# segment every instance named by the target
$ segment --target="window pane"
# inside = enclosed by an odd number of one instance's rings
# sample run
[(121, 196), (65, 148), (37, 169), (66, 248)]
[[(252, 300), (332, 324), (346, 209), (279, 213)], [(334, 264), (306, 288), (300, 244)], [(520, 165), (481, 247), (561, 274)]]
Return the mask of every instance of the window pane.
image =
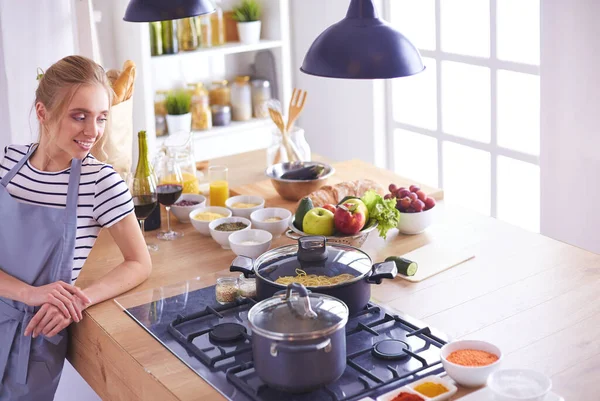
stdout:
[(498, 200), (497, 204), (498, 218), (505, 221), (532, 231), (539, 232), (540, 226), (540, 179), (539, 166), (505, 157), (499, 155), (497, 164), (498, 174)]
[(438, 186), (438, 162), (437, 139), (409, 131), (396, 128), (394, 140), (394, 152), (395, 172), (418, 183), (436, 187)]
[(441, 14), (441, 47), (443, 51), (453, 53), (488, 58), (490, 57), (490, 13), (489, 0), (440, 0)]
[(491, 178), (490, 155), (488, 152), (449, 142), (443, 142), (443, 186), (445, 199), (449, 202), (460, 204), (461, 206), (475, 210), (486, 215), (490, 215), (491, 199)]
[(490, 102), (490, 72), (489, 68), (448, 61), (442, 61), (442, 129), (446, 133), (483, 142), (490, 143)]
[(498, 88), (497, 121), (498, 144), (503, 147), (539, 156), (540, 138), (540, 83), (539, 76), (503, 70), (498, 70), (497, 81)]
[(392, 80), (392, 98), (393, 116), (396, 121), (416, 126), (433, 130), (437, 129), (436, 63), (434, 59), (426, 58), (422, 58), (427, 69), (423, 72), (409, 77), (405, 77)]
[(540, 4), (539, 0), (497, 0), (497, 58), (504, 60), (536, 65), (539, 65), (540, 59)]
[(391, 17), (390, 22), (395, 28), (403, 34), (419, 49), (436, 50), (435, 2), (435, 0), (394, 0), (390, 2)]

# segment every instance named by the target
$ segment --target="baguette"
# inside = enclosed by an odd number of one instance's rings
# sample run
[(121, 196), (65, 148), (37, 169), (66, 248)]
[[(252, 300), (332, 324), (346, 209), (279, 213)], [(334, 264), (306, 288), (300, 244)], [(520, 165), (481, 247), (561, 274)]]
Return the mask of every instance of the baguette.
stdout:
[(125, 96), (125, 100), (129, 100), (133, 95), (135, 82), (136, 72), (136, 68), (134, 64), (131, 70), (130, 80), (128, 82), (128, 88)]
[(347, 196), (352, 196), (361, 197), (369, 190), (374, 190), (381, 195), (384, 195), (385, 191), (383, 187), (374, 181), (367, 179), (361, 179), (363, 180), (348, 181), (339, 183), (332, 186), (327, 185), (322, 187), (318, 190), (308, 195), (308, 197), (312, 200), (314, 207), (321, 207), (327, 204), (331, 204), (336, 205)]
[(121, 72), (120, 70), (112, 69), (111, 69), (107, 71), (107, 74), (106, 74), (109, 80), (111, 87), (114, 87), (114, 85), (119, 76), (120, 76)]
[(113, 105), (119, 104), (125, 100), (125, 97), (132, 78), (132, 70), (136, 67), (130, 65), (120, 74), (113, 87), (115, 93), (115, 97), (113, 103)]

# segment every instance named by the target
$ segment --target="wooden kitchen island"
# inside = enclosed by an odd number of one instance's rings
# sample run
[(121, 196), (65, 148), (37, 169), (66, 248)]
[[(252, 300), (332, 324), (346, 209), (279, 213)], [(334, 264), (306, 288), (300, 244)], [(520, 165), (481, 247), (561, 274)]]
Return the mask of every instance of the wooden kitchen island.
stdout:
[[(532, 368), (552, 376), (554, 390), (568, 401), (596, 401), (600, 399), (597, 381), (600, 376), (600, 256), (583, 250), (443, 202), (438, 202), (436, 223), (422, 235), (404, 236), (393, 230), (385, 241), (373, 233), (363, 247), (375, 261), (382, 261), (386, 256), (403, 254), (431, 242), (468, 250), (476, 258), (419, 283), (410, 283), (399, 278), (372, 286), (374, 300), (419, 319), (454, 339), (467, 338), (490, 341), (501, 348), (505, 356), (503, 367)], [(72, 325), (69, 361), (104, 400), (206, 400), (225, 400), (212, 387), (174, 356), (135, 322), (114, 301), (107, 301), (86, 310), (83, 322)], [(223, 249), (209, 237), (203, 237), (189, 225), (176, 224), (177, 229), (185, 231), (185, 236), (177, 241), (159, 243), (160, 251), (152, 253), (153, 269), (151, 277), (131, 293), (168, 286), (198, 277), (208, 283), (227, 270), (235, 255)], [(212, 162), (230, 166), (230, 179), (233, 189), (244, 194), (258, 194), (268, 198), (275, 195), (269, 183), (256, 183), (264, 180), (264, 150)], [(100, 236), (76, 284), (83, 288), (121, 262), (120, 252), (106, 230)], [(406, 182), (389, 171), (381, 170), (359, 161), (336, 163), (336, 181), (369, 177), (385, 186), (392, 182), (404, 186)], [(292, 243), (284, 236), (272, 242), (273, 247)], [(430, 187), (424, 190), (440, 200), (443, 193)], [(462, 388), (453, 400), (469, 392)], [(146, 239), (158, 243), (152, 232)], [(276, 201), (267, 199), (267, 207)]]

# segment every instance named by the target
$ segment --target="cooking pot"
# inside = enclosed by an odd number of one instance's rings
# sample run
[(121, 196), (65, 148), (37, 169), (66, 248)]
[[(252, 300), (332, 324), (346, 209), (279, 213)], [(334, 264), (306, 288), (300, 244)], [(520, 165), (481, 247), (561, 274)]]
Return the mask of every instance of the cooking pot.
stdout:
[[(298, 244), (284, 246), (273, 249), (259, 256), (256, 260), (243, 256), (238, 256), (233, 262), (229, 270), (242, 272), (246, 277), (256, 275), (257, 300), (263, 300), (269, 298), (277, 292), (285, 289), (291, 278), (301, 274), (323, 276), (330, 278), (345, 274), (349, 279), (337, 283), (318, 282), (318, 280), (302, 281), (310, 291), (329, 295), (343, 301), (348, 306), (351, 316), (363, 310), (369, 301), (371, 294), (371, 284), (380, 284), (383, 278), (393, 279), (398, 272), (394, 262), (386, 262), (373, 264), (369, 255), (357, 248), (342, 244), (327, 244), (325, 236), (306, 236), (298, 239)], [(280, 277), (284, 282), (276, 282)]]
[(301, 284), (291, 283), (284, 293), (262, 301), (253, 306), (247, 315), (252, 333), (252, 348), (255, 372), (269, 386), (281, 390), (295, 393), (313, 391), (338, 379), (344, 372), (346, 365), (346, 341), (345, 326), (348, 320), (349, 312), (347, 306), (336, 298), (323, 294), (311, 293)]

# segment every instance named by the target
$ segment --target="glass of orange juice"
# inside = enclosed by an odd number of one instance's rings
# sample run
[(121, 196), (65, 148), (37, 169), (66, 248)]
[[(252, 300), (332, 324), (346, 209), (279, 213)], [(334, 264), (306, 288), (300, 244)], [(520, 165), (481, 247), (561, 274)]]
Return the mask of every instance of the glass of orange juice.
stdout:
[(208, 170), (208, 177), (210, 189), (210, 206), (225, 206), (225, 202), (229, 197), (228, 174), (228, 168), (225, 166), (210, 166)]

